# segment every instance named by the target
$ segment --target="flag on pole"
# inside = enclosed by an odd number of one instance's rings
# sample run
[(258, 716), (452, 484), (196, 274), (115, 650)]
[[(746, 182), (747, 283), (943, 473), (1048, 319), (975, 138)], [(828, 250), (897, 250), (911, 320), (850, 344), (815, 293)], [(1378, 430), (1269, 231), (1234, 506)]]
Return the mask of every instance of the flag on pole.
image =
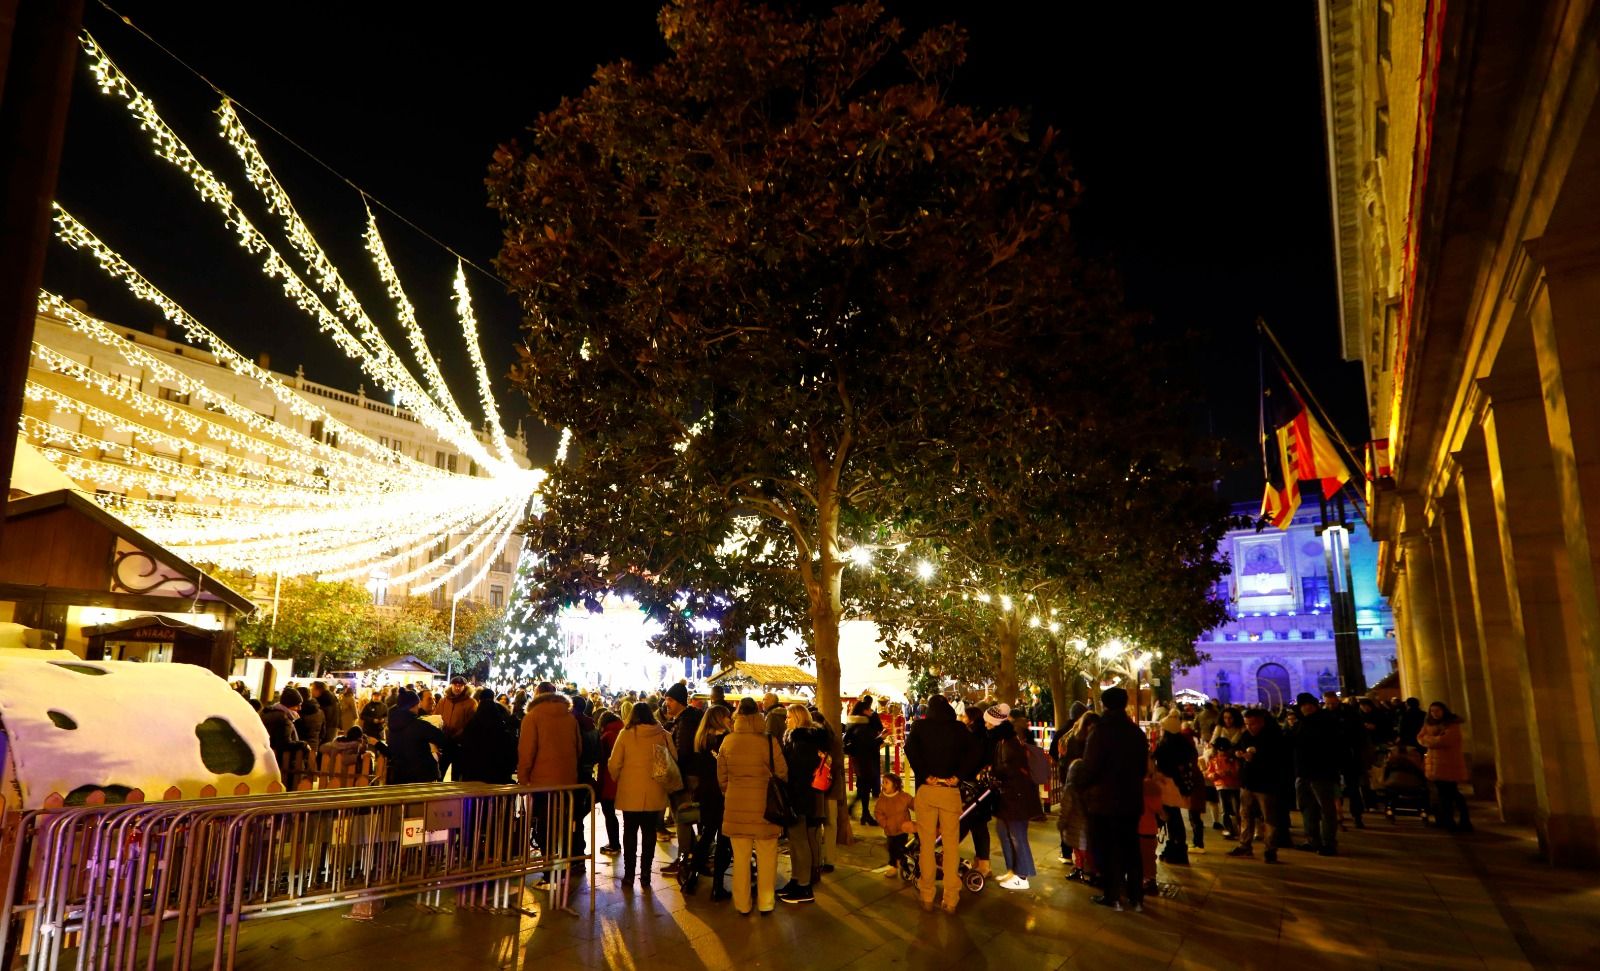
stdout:
[(1277, 528), (1287, 528), (1301, 501), (1301, 483), (1319, 483), (1322, 497), (1333, 498), (1352, 474), (1327, 434), (1311, 413), (1302, 397), (1279, 367), (1264, 368), (1261, 416), (1261, 435), (1266, 482), (1261, 512), (1262, 519)]

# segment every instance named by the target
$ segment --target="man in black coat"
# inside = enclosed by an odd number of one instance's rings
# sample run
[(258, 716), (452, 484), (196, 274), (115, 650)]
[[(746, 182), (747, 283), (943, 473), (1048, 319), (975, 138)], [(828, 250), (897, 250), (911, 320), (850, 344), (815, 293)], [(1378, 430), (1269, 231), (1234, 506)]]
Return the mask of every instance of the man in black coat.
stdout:
[(420, 699), (416, 692), (402, 687), (395, 707), (389, 714), (387, 747), (388, 751), (387, 783), (391, 785), (440, 781), (440, 769), (432, 747), (437, 746), (442, 750), (449, 742), (442, 730), (419, 717), (415, 711)]
[(1266, 863), (1276, 863), (1277, 802), (1283, 779), (1288, 772), (1287, 750), (1281, 732), (1276, 723), (1264, 709), (1254, 707), (1244, 713), (1245, 731), (1235, 747), (1240, 763), (1240, 789), (1242, 825), (1239, 846), (1230, 852), (1229, 856), (1251, 856), (1254, 837), (1258, 826), (1262, 826)]
[(1348, 736), (1337, 715), (1322, 708), (1314, 695), (1302, 691), (1295, 700), (1302, 716), (1290, 736), (1296, 782), (1296, 795), (1305, 830), (1305, 841), (1297, 848), (1327, 856), (1335, 855), (1338, 825), (1337, 793), (1341, 773), (1349, 764), (1351, 757)]
[(1078, 784), (1084, 798), (1092, 856), (1098, 861), (1105, 882), (1103, 895), (1092, 898), (1095, 903), (1122, 910), (1121, 897), (1126, 894), (1134, 911), (1142, 911), (1143, 877), (1137, 825), (1144, 806), (1143, 782), (1148, 770), (1149, 747), (1144, 733), (1126, 713), (1128, 694), (1122, 687), (1112, 687), (1101, 694), (1103, 712), (1100, 723), (1087, 739)]
[[(671, 734), (680, 773), (686, 783), (692, 772), (694, 757), (694, 741), (703, 712), (689, 705), (687, 687), (681, 682), (668, 687), (662, 702), (662, 710), (666, 717), (662, 724)], [(692, 823), (676, 819), (676, 835), (680, 860), (675, 860), (662, 869), (663, 873), (676, 874), (682, 858), (689, 855), (697, 839)], [(678, 809), (685, 803), (693, 801), (693, 793), (685, 787), (670, 795), (675, 817)]]

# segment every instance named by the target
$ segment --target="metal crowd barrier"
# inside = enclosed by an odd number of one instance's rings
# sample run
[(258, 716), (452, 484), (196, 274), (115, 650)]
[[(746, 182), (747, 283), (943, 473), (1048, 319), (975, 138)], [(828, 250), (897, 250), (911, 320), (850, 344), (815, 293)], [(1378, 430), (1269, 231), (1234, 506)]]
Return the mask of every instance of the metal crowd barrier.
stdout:
[[(575, 871), (587, 864), (591, 914), (595, 903), (595, 834), (588, 786), (526, 787), (477, 784), (429, 784), (297, 792), (153, 803), (89, 806), (11, 813), (0, 836), (0, 849), (9, 850), (0, 923), (0, 968), (10, 969), (21, 950), (28, 971), (56, 971), (71, 950), (78, 969), (157, 968), (166, 949), (174, 971), (191, 968), (204, 921), (214, 921), (212, 967), (233, 969), (243, 921), (321, 908), (368, 903), (422, 893), (438, 907), (443, 890), (455, 889), (457, 906), (530, 914), (520, 903), (527, 874), (551, 872), (551, 905), (569, 911)], [(587, 815), (590, 853), (573, 853), (573, 828)]]

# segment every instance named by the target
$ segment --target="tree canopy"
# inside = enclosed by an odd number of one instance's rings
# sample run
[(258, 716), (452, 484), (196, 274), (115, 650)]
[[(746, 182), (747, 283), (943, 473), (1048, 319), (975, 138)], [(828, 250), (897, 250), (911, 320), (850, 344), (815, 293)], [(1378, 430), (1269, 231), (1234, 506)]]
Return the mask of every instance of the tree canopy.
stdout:
[[(1021, 110), (980, 111), (951, 100), (948, 81), (964, 59), (964, 34), (952, 25), (910, 36), (874, 2), (845, 4), (816, 19), (736, 0), (671, 0), (658, 17), (670, 54), (652, 68), (624, 62), (599, 68), (590, 87), (540, 117), (524, 140), (496, 151), (487, 186), (505, 227), (498, 268), (525, 306), (524, 341), (513, 377), (541, 421), (570, 430), (573, 449), (544, 485), (545, 514), (528, 528), (541, 557), (532, 589), (543, 611), (625, 591), (664, 623), (663, 647), (698, 648), (689, 620), (708, 616), (721, 623), (711, 642), (725, 653), (747, 636), (771, 642), (798, 628), (816, 661), (822, 710), (838, 710), (838, 621), (862, 603), (843, 575), (873, 549), (950, 538), (983, 495), (974, 462), (1001, 479), (994, 492), (1008, 501), (1052, 490), (1084, 494), (1048, 521), (1069, 524), (1084, 502), (1108, 502), (1103, 485), (1138, 473), (1152, 483), (1186, 463), (1164, 460), (1105, 403), (1138, 363), (1137, 341), (1111, 279), (1074, 251), (1069, 213), (1080, 191), (1053, 131), (1034, 137)], [(1024, 442), (1033, 428), (1073, 447), (1059, 460)], [(1075, 458), (1093, 466), (1054, 474)]]

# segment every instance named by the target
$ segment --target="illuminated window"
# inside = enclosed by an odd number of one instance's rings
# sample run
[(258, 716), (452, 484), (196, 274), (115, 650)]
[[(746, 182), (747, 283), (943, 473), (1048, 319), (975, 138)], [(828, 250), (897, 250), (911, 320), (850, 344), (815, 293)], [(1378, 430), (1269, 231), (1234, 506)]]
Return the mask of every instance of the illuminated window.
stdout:
[(504, 607), (504, 588), (498, 585), (492, 585), (490, 588), (490, 603), (491, 607), (498, 610)]

